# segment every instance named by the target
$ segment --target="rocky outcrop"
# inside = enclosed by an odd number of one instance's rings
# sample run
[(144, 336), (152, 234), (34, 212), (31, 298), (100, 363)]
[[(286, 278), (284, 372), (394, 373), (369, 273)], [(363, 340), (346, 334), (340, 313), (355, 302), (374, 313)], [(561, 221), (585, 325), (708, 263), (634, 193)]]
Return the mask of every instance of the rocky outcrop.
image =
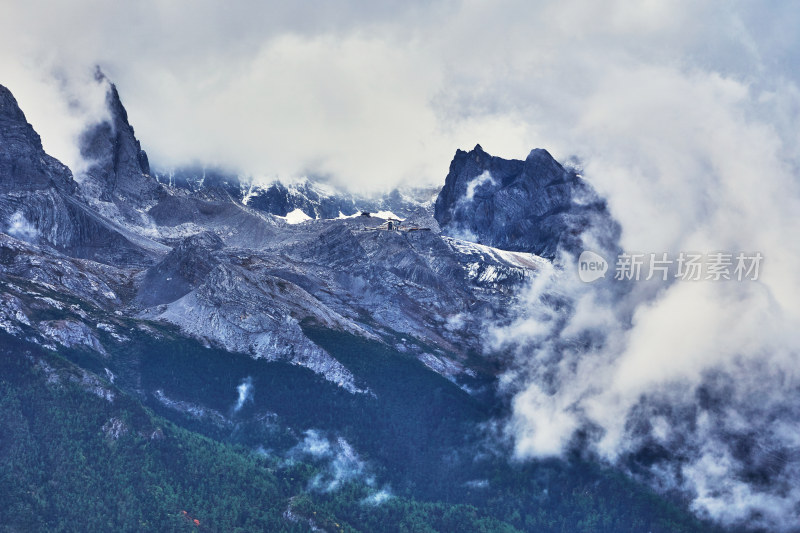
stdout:
[[(516, 288), (539, 269), (544, 260), (530, 254), (505, 252), (441, 237), (436, 231), (389, 231), (381, 228), (382, 220), (372, 216), (354, 219), (313, 221), (303, 224), (286, 226), (257, 248), (243, 248), (230, 245), (214, 233), (202, 233), (183, 240), (161, 262), (147, 270), (139, 284), (136, 304), (141, 310), (139, 316), (168, 321), (185, 332), (231, 350), (270, 360), (283, 360), (302, 365), (353, 391), (358, 386), (352, 375), (306, 334), (305, 326), (315, 326), (391, 343), (410, 355), (428, 358), (464, 357), (469, 350), (479, 349), (479, 334), (486, 311), (503, 312)], [(419, 213), (416, 219), (420, 223), (432, 218)]]
[(11, 92), (0, 84), (0, 193), (19, 192), (30, 192), (53, 187), (63, 191), (72, 192), (76, 187), (71, 171), (57, 160), (44, 152), (40, 137), (29, 123)]
[(351, 372), (306, 336), (301, 326), (301, 320), (310, 319), (324, 327), (364, 335), (364, 331), (336, 314), (295, 284), (269, 274), (267, 270), (251, 265), (248, 269), (238, 265), (224, 264), (214, 268), (196, 289), (168, 305), (152, 308), (142, 315), (179, 325), (184, 332), (217, 344), (231, 351), (249, 354), (253, 357), (272, 361), (281, 360), (304, 366), (351, 392), (361, 392)]
[(44, 321), (39, 324), (39, 331), (49, 338), (66, 347), (86, 347), (99, 353), (106, 356), (108, 355), (98, 339), (93, 334), (90, 328), (81, 322), (66, 320), (58, 320), (56, 321)]
[(104, 263), (129, 266), (151, 264), (158, 257), (169, 250), (165, 247), (134, 234), (98, 214), (72, 196), (66, 194), (54, 187), (41, 190), (0, 195), (0, 219), (5, 222), (0, 229), (13, 236), (32, 243), (46, 244), (69, 256), (96, 260)]
[(210, 232), (204, 232), (185, 239), (177, 246), (160, 262), (149, 269), (146, 273), (143, 281), (139, 288), (137, 298), (140, 304), (146, 307), (168, 303), (174, 301), (190, 292), (193, 288), (199, 286), (205, 278), (218, 263), (212, 253), (224, 246), (222, 239)]
[(558, 250), (577, 251), (581, 246), (581, 234), (594, 224), (609, 225), (605, 204), (597, 195), (591, 186), (574, 171), (566, 169), (544, 149), (533, 149), (524, 161), (503, 159), (489, 155), (478, 144), (471, 152), (458, 150), (452, 162), (443, 188), (435, 203), (435, 218), (447, 235), (507, 250), (528, 252), (554, 259)]
[(106, 103), (109, 114), (109, 118), (88, 128), (80, 137), (80, 149), (82, 157), (91, 162), (82, 181), (82, 187), (87, 200), (96, 200), (115, 203), (124, 217), (136, 219), (135, 209), (150, 206), (164, 194), (160, 184), (150, 176), (150, 167), (148, 158), (135, 135), (133, 127), (129, 124), (127, 112), (122, 103), (116, 86), (108, 81), (99, 70), (96, 75), (97, 82), (107, 86)]
[(125, 264), (148, 264), (162, 251), (156, 243), (150, 243), (125, 231), (86, 206), (77, 196), (77, 187), (70, 170), (54, 158), (45, 153), (39, 136), (28, 122), (13, 96), (5, 87), (0, 86), (0, 230), (25, 241), (49, 245), (70, 256), (88, 258), (108, 263)]

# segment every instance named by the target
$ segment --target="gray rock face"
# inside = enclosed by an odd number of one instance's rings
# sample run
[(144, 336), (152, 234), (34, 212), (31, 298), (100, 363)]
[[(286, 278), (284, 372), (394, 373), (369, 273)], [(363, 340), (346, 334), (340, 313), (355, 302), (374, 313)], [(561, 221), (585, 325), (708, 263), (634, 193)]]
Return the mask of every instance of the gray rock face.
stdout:
[(553, 259), (560, 248), (575, 252), (581, 245), (580, 234), (594, 224), (611, 225), (603, 200), (597, 196), (592, 187), (573, 171), (565, 169), (546, 150), (538, 149), (532, 150), (525, 161), (507, 160), (489, 155), (478, 144), (470, 153), (458, 150), (452, 162), (443, 188), (435, 203), (435, 216), (445, 234), (503, 249), (528, 252)]
[(84, 346), (97, 352), (103, 355), (108, 355), (98, 339), (93, 334), (90, 328), (81, 322), (76, 322), (68, 320), (58, 320), (56, 321), (47, 321), (39, 323), (39, 329), (44, 335), (61, 344), (67, 347)]
[(217, 234), (229, 245), (237, 246), (258, 247), (273, 238), (280, 223), (274, 218), (248, 208), (230, 199), (226, 200), (201, 198), (187, 195), (183, 192), (171, 192), (148, 210), (148, 216), (155, 226), (154, 231), (164, 243), (174, 244), (182, 238), (204, 231), (211, 231)]
[(28, 122), (10, 91), (0, 84), (0, 193), (19, 192), (30, 192), (53, 187), (66, 192), (73, 192), (76, 186), (69, 169), (54, 158), (45, 153), (39, 136)]
[(132, 212), (133, 209), (151, 205), (164, 194), (162, 187), (150, 174), (150, 165), (147, 157), (134, 133), (133, 127), (129, 124), (127, 112), (122, 104), (116, 86), (108, 81), (99, 70), (96, 76), (97, 82), (108, 86), (106, 100), (110, 118), (91, 127), (82, 134), (80, 140), (81, 155), (92, 163), (87, 170), (82, 185), (87, 200), (96, 200), (115, 203), (124, 217), (136, 219), (137, 215)]
[(308, 353), (324, 361), (326, 357), (311, 345), (298, 324), (309, 323), (395, 344), (404, 338), (404, 350), (421, 357), (434, 344), (436, 356), (463, 356), (470, 350), (479, 349), (479, 334), (485, 311), (493, 309), (500, 314), (514, 296), (511, 290), (537, 271), (544, 260), (525, 253), (512, 254), (442, 237), (433, 231), (389, 231), (381, 228), (382, 219), (362, 217), (356, 219), (317, 221), (283, 227), (275, 237), (258, 248), (219, 247), (219, 242), (204, 235), (202, 244), (193, 238), (182, 242), (164, 261), (148, 270), (139, 289), (139, 304), (147, 308), (144, 315), (167, 320), (227, 346), (263, 357), (288, 359), (313, 368)]
[(294, 284), (273, 276), (263, 269), (247, 268), (231, 264), (216, 266), (198, 288), (166, 306), (149, 309), (142, 316), (166, 321), (179, 326), (184, 332), (218, 344), (231, 351), (245, 353), (257, 358), (288, 361), (306, 367), (351, 392), (360, 392), (351, 373), (339, 362), (305, 336), (300, 325), (302, 319), (312, 317), (328, 328), (363, 333), (358, 327), (349, 324)]
[(158, 253), (166, 253), (155, 243), (149, 243), (123, 230), (88, 207), (78, 199), (76, 185), (68, 168), (44, 152), (39, 136), (27, 122), (11, 93), (0, 85), (0, 194), (0, 229), (29, 242), (47, 244), (71, 256), (93, 259), (109, 263), (149, 264)]
[(124, 302), (132, 299), (133, 276), (136, 271), (136, 267), (120, 268), (89, 260), (66, 256), (48, 247), (43, 247), (18, 240), (0, 232), (0, 274), (7, 279), (26, 279), (44, 287), (50, 288), (71, 299), (79, 300), (89, 305), (113, 313), (122, 308)]
[(138, 300), (142, 305), (147, 307), (172, 302), (190, 292), (192, 288), (201, 284), (204, 279), (218, 263), (211, 253), (225, 246), (222, 241), (216, 234), (205, 232), (200, 234), (186, 238), (177, 246), (160, 262), (148, 270), (138, 290)]
[(46, 244), (72, 257), (91, 259), (109, 264), (140, 265), (151, 264), (158, 256), (167, 252), (168, 248), (141, 238), (99, 215), (73, 197), (53, 187), (36, 191), (9, 193), (0, 197), (0, 219), (6, 223), (2, 228), (9, 234), (16, 234), (29, 242)]

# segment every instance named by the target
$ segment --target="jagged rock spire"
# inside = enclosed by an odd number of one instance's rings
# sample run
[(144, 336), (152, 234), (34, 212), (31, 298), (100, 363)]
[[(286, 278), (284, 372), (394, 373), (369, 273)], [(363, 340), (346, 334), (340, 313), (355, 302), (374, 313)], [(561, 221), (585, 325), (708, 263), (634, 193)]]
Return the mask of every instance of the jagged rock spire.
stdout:
[(606, 212), (605, 206), (589, 185), (561, 165), (544, 149), (533, 149), (525, 160), (508, 160), (492, 156), (477, 145), (469, 152), (458, 150), (452, 162), (444, 186), (435, 203), (435, 217), (445, 234), (504, 249), (530, 252), (550, 258), (556, 257), (559, 249), (572, 251), (579, 246), (581, 233), (592, 224), (601, 223), (611, 239), (616, 231)]
[(129, 124), (127, 112), (122, 103), (116, 86), (110, 82), (99, 68), (95, 74), (96, 82), (107, 85), (106, 100), (109, 116), (107, 120), (91, 126), (81, 135), (80, 143), (81, 155), (87, 160), (92, 162), (87, 171), (87, 176), (94, 184), (99, 192), (100, 199), (104, 201), (127, 200), (137, 203), (148, 199), (158, 192), (159, 187), (156, 181), (150, 177), (150, 168), (148, 158), (135, 135), (133, 127)]
[(44, 152), (40, 137), (29, 123), (10, 90), (0, 84), (0, 192), (19, 190), (30, 191), (51, 187), (72, 191), (75, 187), (70, 170), (57, 160)]

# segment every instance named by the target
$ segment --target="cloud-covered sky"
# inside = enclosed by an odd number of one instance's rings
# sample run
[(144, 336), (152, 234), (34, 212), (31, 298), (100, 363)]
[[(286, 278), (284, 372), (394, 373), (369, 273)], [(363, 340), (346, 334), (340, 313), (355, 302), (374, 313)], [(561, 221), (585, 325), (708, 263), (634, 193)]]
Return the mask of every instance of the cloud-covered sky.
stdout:
[[(577, 153), (585, 159), (606, 152), (609, 144), (643, 136), (656, 145), (681, 126), (715, 118), (700, 116), (705, 102), (696, 98), (765, 101), (763, 105), (786, 106), (785, 128), (791, 128), (798, 110), (779, 93), (795, 89), (798, 12), (788, 3), (680, 2), (480, 2), (466, 1), (362, 3), (274, 2), (154, 1), (115, 3), (87, 0), (64, 3), (35, 1), (5, 2), (0, 25), (0, 80), (14, 92), (50, 152), (69, 163), (78, 164), (73, 138), (85, 119), (96, 120), (102, 108), (89, 84), (94, 65), (100, 65), (119, 88), (138, 136), (156, 165), (167, 167), (195, 161), (232, 166), (255, 176), (325, 175), (355, 187), (377, 189), (404, 183), (441, 183), (456, 148), (469, 148), (480, 142), (488, 152), (507, 157), (524, 157), (532, 147), (545, 147), (561, 158)], [(651, 116), (646, 127), (632, 119)]]
[[(519, 364), (507, 376), (516, 411), (508, 426), (521, 457), (557, 455), (586, 423), (601, 430), (594, 451), (611, 462), (653, 441), (685, 454), (683, 461), (653, 476), (666, 486), (677, 483), (693, 495), (695, 509), (730, 524), (758, 514), (769, 529), (794, 527), (800, 494), (800, 410), (786, 403), (800, 392), (800, 217), (800, 6), (793, 2), (572, 0), (544, 2), (514, 0), (365, 3), (163, 1), (117, 2), (78, 0), (71, 2), (5, 2), (0, 23), (0, 82), (12, 90), (49, 152), (79, 170), (75, 138), (85, 123), (103, 119), (102, 93), (90, 79), (96, 64), (117, 84), (137, 134), (155, 166), (167, 167), (194, 162), (224, 165), (256, 177), (325, 176), (357, 190), (379, 190), (398, 185), (442, 184), (455, 149), (480, 144), (493, 155), (523, 159), (532, 148), (544, 147), (561, 160), (575, 156), (622, 226), (622, 248), (638, 252), (761, 251), (765, 256), (763, 277), (753, 285), (681, 284), (636, 291), (612, 305), (600, 294), (544, 275), (532, 289), (515, 325), (495, 332), (499, 343), (516, 345)], [(550, 330), (541, 296), (553, 289), (574, 299), (577, 310), (563, 331)], [(749, 481), (746, 463), (779, 455), (773, 486)], [(604, 339), (591, 355), (565, 350), (576, 337), (600, 329)], [(702, 394), (731, 398), (728, 409), (687, 411)], [(744, 457), (729, 443), (751, 442)], [(649, 427), (628, 424), (644, 411)], [(670, 418), (663, 405), (670, 405), (685, 417)], [(748, 430), (761, 436), (748, 442)]]

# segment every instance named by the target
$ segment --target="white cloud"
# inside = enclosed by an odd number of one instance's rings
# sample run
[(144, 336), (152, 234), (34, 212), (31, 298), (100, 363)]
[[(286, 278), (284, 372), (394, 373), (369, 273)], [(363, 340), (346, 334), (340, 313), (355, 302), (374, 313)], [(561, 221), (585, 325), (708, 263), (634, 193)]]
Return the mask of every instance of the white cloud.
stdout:
[(495, 185), (496, 183), (489, 171), (485, 171), (468, 182), (465, 196), (459, 199), (459, 203), (470, 203), (473, 201), (476, 189), (484, 185)]
[(9, 217), (8, 223), (5, 232), (15, 238), (30, 242), (35, 242), (39, 235), (38, 229), (29, 222), (21, 211), (17, 211)]
[(377, 491), (364, 498), (362, 502), (367, 505), (374, 506), (378, 506), (384, 503), (392, 498), (393, 496), (391, 492), (388, 488), (384, 488)]
[(253, 387), (252, 379), (249, 375), (246, 379), (245, 377), (236, 388), (237, 394), (237, 400), (233, 408), (234, 413), (240, 411), (246, 402), (253, 402)]
[[(682, 466), (680, 476), (657, 465), (651, 472), (659, 485), (678, 487), (693, 496), (697, 511), (729, 524), (745, 521), (774, 531), (795, 527), (785, 511), (800, 500), (793, 487), (800, 467), (796, 432), (778, 432), (800, 416), (789, 400), (800, 390), (800, 309), (796, 304), (800, 291), (800, 246), (794, 237), (800, 230), (796, 214), (800, 197), (792, 137), (786, 137), (777, 109), (763, 103), (771, 98), (752, 86), (714, 73), (642, 66), (632, 69), (618, 69), (582, 105), (574, 146), (597, 150), (585, 160), (585, 173), (608, 198), (611, 209), (623, 226), (622, 248), (638, 252), (717, 251), (761, 251), (766, 259), (758, 282), (742, 283), (685, 282), (637, 285), (621, 297), (608, 297), (602, 285), (581, 285), (568, 276), (545, 276), (528, 294), (528, 309), (513, 326), (495, 331), (496, 339), (517, 345), (520, 366), (505, 381), (514, 393), (514, 414), (509, 426), (521, 456), (546, 456), (562, 453), (581, 429), (592, 428), (591, 450), (613, 463), (659, 439)], [(545, 295), (556, 293), (574, 303), (574, 311), (566, 325), (540, 318), (552, 313)], [(672, 432), (650, 422), (650, 414), (670, 408)], [(705, 394), (728, 407), (696, 405)], [(585, 336), (602, 339), (586, 347)]]
[[(369, 471), (368, 465), (363, 461), (355, 450), (344, 438), (340, 437), (329, 439), (317, 430), (311, 429), (304, 432), (304, 439), (289, 451), (289, 456), (310, 458), (318, 462), (322, 466), (322, 470), (310, 480), (310, 488), (316, 490), (327, 492), (336, 490), (346, 483), (355, 480), (363, 481), (368, 487), (375, 487), (375, 478)], [(367, 499), (366, 503), (378, 504), (389, 498), (389, 489), (386, 487), (378, 493)]]
[[(42, 81), (55, 74), (63, 81), (90, 74), (95, 64), (101, 65), (119, 86), (135, 128), (156, 163), (168, 165), (197, 160), (234, 165), (253, 175), (330, 174), (344, 182), (377, 189), (403, 182), (440, 182), (456, 147), (468, 148), (480, 141), (488, 151), (509, 157), (527, 153), (534, 146), (544, 146), (563, 156), (578, 150), (592, 156), (591, 148), (574, 142), (587, 106), (615, 96), (621, 103), (637, 93), (648, 102), (648, 90), (660, 80), (648, 78), (648, 67), (713, 72), (749, 81), (797, 40), (786, 21), (797, 15), (783, 8), (779, 36), (762, 29), (773, 21), (768, 11), (754, 13), (718, 1), (701, 6), (683, 1), (665, 9), (655, 4), (568, 2), (448, 2), (367, 7), (353, 3), (330, 8), (308, 1), (286, 6), (249, 1), (226, 7), (209, 1), (110, 5), (94, 0), (84, 0), (61, 6), (29, 2), (7, 5), (0, 25), (4, 66), (3, 79), (19, 96), (52, 152), (70, 161), (68, 111), (58, 108), (57, 87), (47, 87)], [(642, 73), (639, 78), (624, 79), (627, 72)], [(615, 79), (629, 85), (614, 88)]]

